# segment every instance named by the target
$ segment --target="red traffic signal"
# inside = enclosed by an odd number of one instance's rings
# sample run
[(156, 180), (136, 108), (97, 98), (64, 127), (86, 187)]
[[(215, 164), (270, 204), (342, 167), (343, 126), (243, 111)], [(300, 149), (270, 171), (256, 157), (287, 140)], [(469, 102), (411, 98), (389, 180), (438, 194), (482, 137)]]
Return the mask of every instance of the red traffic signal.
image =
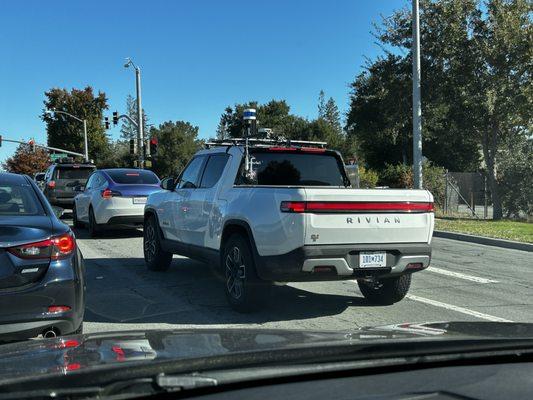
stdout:
[(157, 154), (158, 140), (156, 137), (152, 137), (149, 142), (150, 150), (150, 154), (151, 156), (155, 156)]

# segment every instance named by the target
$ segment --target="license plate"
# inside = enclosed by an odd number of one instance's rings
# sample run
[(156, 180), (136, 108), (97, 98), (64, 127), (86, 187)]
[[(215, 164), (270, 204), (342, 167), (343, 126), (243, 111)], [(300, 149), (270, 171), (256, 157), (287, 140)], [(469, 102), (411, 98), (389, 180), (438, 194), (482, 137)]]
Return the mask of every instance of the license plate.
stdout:
[(359, 255), (359, 268), (367, 268), (386, 267), (386, 252), (361, 252)]
[(147, 199), (146, 197), (134, 197), (133, 200), (133, 204), (145, 204)]

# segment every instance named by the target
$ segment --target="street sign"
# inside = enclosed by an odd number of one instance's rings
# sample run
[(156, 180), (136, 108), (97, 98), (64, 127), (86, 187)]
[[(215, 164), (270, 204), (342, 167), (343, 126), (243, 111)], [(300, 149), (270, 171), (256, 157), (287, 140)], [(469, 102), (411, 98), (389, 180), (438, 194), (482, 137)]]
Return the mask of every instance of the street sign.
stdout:
[(50, 158), (53, 162), (54, 161), (61, 158), (67, 157), (69, 156), (65, 153), (56, 153), (54, 154), (50, 154)]

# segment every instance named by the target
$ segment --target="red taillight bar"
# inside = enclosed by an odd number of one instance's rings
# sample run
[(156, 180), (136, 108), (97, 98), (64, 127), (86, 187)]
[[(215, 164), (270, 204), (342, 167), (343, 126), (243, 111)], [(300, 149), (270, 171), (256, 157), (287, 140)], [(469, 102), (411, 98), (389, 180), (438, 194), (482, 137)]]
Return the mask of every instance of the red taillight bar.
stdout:
[(434, 203), (430, 202), (321, 202), (315, 201), (305, 202), (283, 201), (280, 208), (282, 212), (293, 212), (297, 213), (308, 212), (324, 213), (333, 212), (395, 212), (399, 213), (420, 212), (434, 212)]

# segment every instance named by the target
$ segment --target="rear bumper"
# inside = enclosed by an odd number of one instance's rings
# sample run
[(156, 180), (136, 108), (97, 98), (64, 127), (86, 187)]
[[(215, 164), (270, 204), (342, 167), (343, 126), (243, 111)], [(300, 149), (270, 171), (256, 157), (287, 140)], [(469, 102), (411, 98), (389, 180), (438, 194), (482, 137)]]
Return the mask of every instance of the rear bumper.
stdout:
[[(144, 216), (144, 204), (128, 204), (127, 206), (120, 204), (116, 204), (112, 201), (102, 202), (95, 207), (95, 219), (98, 224), (107, 225), (133, 225), (137, 226), (143, 224)], [(126, 199), (131, 202), (134, 201), (130, 198)], [(120, 201), (125, 200), (122, 197)]]
[(55, 197), (49, 196), (48, 199), (51, 205), (60, 206), (73, 206), (74, 204), (74, 197)]
[[(400, 244), (363, 244), (341, 245), (306, 245), (283, 255), (271, 256), (256, 256), (257, 271), (260, 278), (271, 281), (294, 282), (354, 279), (361, 279), (369, 277), (392, 277), (425, 269), (429, 266), (431, 259), (431, 245), (424, 243), (407, 244), (402, 243)], [(359, 255), (360, 251), (386, 251), (386, 267), (378, 268), (359, 268)], [(316, 271), (317, 266), (322, 272)]]
[[(85, 304), (85, 286), (83, 266), (83, 259), (79, 250), (76, 255), (69, 259), (52, 262), (41, 281), (26, 287), (0, 290), (0, 341), (11, 340), (19, 340), (37, 336), (46, 330), (54, 328), (62, 335), (72, 333), (79, 327), (83, 320)], [(48, 313), (48, 306), (59, 305), (72, 307), (68, 312), (60, 313)]]
[(144, 216), (142, 215), (132, 215), (130, 216), (115, 216), (110, 218), (107, 222), (108, 225), (125, 225), (138, 226), (142, 226), (144, 221)]

